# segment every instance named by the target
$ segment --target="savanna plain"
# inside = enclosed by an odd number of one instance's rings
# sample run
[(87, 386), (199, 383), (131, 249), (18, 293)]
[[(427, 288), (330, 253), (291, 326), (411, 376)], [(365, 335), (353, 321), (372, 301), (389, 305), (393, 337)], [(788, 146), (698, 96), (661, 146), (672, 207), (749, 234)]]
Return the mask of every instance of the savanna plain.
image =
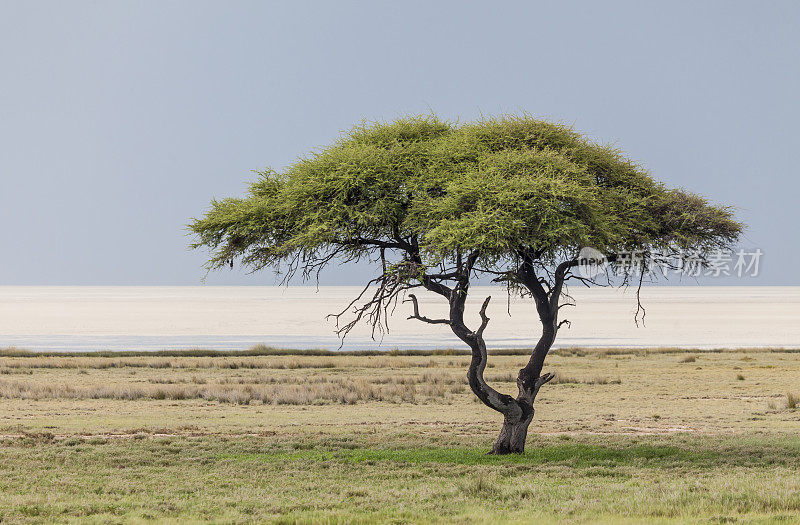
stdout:
[[(78, 522), (363, 523), (384, 522), (797, 523), (800, 517), (800, 355), (793, 350), (553, 349), (545, 369), (558, 374), (539, 394), (525, 455), (487, 456), (501, 423), (500, 416), (476, 401), (464, 379), (469, 356), (454, 351), (374, 353), (289, 352), (256, 347), (245, 354), (193, 351), (152, 354), (36, 354), (10, 349), (0, 353), (0, 523)], [(510, 395), (525, 351), (490, 356), (486, 380)]]

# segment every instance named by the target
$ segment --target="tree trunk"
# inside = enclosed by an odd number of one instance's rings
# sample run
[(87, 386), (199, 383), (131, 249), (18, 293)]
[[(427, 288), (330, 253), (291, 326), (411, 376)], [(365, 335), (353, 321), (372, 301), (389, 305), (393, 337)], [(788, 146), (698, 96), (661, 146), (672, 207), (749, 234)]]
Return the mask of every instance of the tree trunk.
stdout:
[(497, 454), (524, 453), (528, 429), (534, 416), (533, 404), (541, 386), (553, 378), (552, 374), (540, 375), (543, 361), (554, 341), (557, 329), (554, 323), (554, 319), (549, 319), (543, 323), (543, 332), (534, 351), (530, 361), (526, 367), (520, 370), (517, 381), (519, 392), (516, 402), (519, 409), (513, 413), (507, 411), (504, 415), (504, 422), (499, 435), (492, 449), (491, 454)]
[[(552, 379), (554, 374), (541, 374), (544, 360), (555, 338), (558, 327), (557, 323), (559, 286), (553, 289), (553, 296), (548, 298), (537, 278), (530, 282), (542, 326), (543, 331), (527, 365), (520, 370), (517, 380), (519, 394), (517, 398), (502, 394), (487, 384), (483, 376), (487, 363), (487, 351), (483, 333), (490, 320), (486, 313), (491, 296), (485, 299), (480, 310), (481, 324), (476, 331), (470, 330), (464, 323), (463, 317), (469, 282), (467, 278), (462, 278), (454, 289), (446, 294), (450, 302), (450, 318), (441, 322), (449, 324), (454, 334), (471, 347), (472, 358), (467, 373), (468, 384), (475, 395), (487, 406), (503, 414), (504, 422), (501, 432), (490, 453), (497, 454), (523, 453), (529, 427), (534, 415), (533, 403), (540, 387)], [(419, 313), (415, 297), (410, 294), (410, 298), (414, 303), (414, 317), (430, 323), (437, 323), (441, 321), (421, 317)], [(559, 270), (563, 277), (563, 270)]]
[(524, 449), (527, 436), (528, 428), (533, 418), (533, 409), (528, 415), (517, 421), (512, 420), (506, 416), (500, 433), (492, 449), (491, 454), (497, 454), (524, 453)]

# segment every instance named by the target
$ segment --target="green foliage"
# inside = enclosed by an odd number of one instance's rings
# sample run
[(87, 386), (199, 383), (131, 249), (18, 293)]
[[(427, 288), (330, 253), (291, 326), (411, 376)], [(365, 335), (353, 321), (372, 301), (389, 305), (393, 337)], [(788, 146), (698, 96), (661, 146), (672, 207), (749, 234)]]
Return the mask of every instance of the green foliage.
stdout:
[(378, 247), (390, 248), (398, 239), (413, 243), (425, 265), (453, 262), (459, 254), (477, 252), (485, 268), (514, 258), (520, 249), (532, 250), (545, 262), (573, 256), (586, 245), (608, 254), (626, 250), (675, 247), (705, 250), (734, 241), (743, 227), (733, 219), (731, 208), (711, 205), (703, 198), (683, 191), (668, 189), (613, 147), (596, 144), (567, 127), (524, 116), (509, 116), (463, 124), (448, 123), (431, 116), (403, 118), (391, 123), (364, 124), (353, 129), (329, 147), (302, 158), (281, 173), (266, 170), (252, 186), (247, 197), (212, 202), (212, 208), (189, 226), (198, 239), (192, 246), (212, 249), (209, 269), (221, 267), (235, 259), (255, 270), (286, 262), (318, 269), (337, 257), (347, 261), (373, 255)]

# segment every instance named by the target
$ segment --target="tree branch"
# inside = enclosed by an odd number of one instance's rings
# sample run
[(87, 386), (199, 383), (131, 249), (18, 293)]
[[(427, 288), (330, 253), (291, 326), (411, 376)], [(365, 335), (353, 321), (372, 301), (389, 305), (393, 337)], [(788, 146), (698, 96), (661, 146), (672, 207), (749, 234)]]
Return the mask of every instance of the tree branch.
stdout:
[(546, 304), (548, 294), (543, 285), (543, 279), (540, 279), (536, 273), (534, 266), (534, 254), (530, 254), (530, 250), (520, 250), (518, 254), (522, 261), (517, 270), (516, 276), (520, 283), (524, 285), (529, 291), (533, 297), (538, 309)]
[(579, 264), (579, 260), (577, 258), (561, 262), (557, 267), (554, 274), (554, 281), (549, 298), (551, 309), (557, 309), (559, 300), (566, 276), (569, 270)]
[(445, 319), (431, 319), (427, 317), (420, 315), (418, 301), (415, 294), (408, 294), (408, 298), (402, 302), (412, 302), (413, 304), (414, 314), (408, 317), (408, 319), (415, 319), (431, 324), (445, 324), (450, 325), (452, 321)]
[(535, 385), (536, 390), (537, 390), (542, 386), (551, 380), (555, 377), (555, 374), (549, 372), (542, 375), (536, 380)]
[(534, 385), (533, 394), (532, 398), (535, 399), (538, 392), (541, 387), (545, 384), (550, 381), (555, 377), (555, 373), (548, 373), (543, 374), (537, 378)]
[(400, 242), (390, 241), (385, 241), (378, 239), (355, 238), (349, 240), (339, 241), (337, 244), (344, 246), (373, 246), (381, 248), (388, 248), (405, 249), (405, 244)]
[(641, 301), (641, 291), (644, 275), (644, 269), (642, 268), (640, 272), (640, 277), (636, 293), (637, 305), (637, 309), (634, 317), (635, 323), (638, 329), (638, 316), (640, 311), (642, 312), (641, 321), (643, 326), (645, 326), (645, 322), (646, 310), (643, 305)]
[(479, 313), (482, 320), (481, 324), (476, 333), (478, 338), (482, 338), (483, 333), (488, 324), (489, 320), (490, 320), (486, 313), (487, 308), (491, 298), (489, 295), (484, 301), (481, 308)]

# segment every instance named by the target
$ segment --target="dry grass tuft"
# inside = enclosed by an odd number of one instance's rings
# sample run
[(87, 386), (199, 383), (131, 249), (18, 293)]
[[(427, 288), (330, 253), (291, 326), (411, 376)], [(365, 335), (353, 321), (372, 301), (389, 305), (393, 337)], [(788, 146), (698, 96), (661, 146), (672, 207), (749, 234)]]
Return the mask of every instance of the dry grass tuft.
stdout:
[(483, 473), (479, 473), (477, 476), (471, 477), (460, 483), (459, 487), (462, 494), (471, 497), (485, 498), (488, 497), (497, 497), (499, 490), (495, 483), (491, 480)]
[(800, 403), (800, 395), (799, 395), (792, 393), (787, 393), (787, 408), (792, 410), (797, 408)]
[(768, 405), (769, 409), (774, 411), (785, 410), (793, 410), (797, 409), (800, 404), (800, 395), (790, 392), (788, 392), (785, 397), (783, 403), (779, 403), (775, 398), (768, 400)]
[(613, 384), (621, 384), (622, 382), (621, 378), (612, 379), (605, 376), (596, 376), (592, 378), (577, 378), (563, 375), (557, 372), (553, 380), (551, 380), (550, 384), (590, 384), (588, 385), (596, 384), (602, 385)]
[(487, 382), (497, 382), (504, 383), (502, 382), (511, 383), (516, 383), (517, 379), (517, 374), (510, 372), (505, 373), (491, 374), (484, 375)]

